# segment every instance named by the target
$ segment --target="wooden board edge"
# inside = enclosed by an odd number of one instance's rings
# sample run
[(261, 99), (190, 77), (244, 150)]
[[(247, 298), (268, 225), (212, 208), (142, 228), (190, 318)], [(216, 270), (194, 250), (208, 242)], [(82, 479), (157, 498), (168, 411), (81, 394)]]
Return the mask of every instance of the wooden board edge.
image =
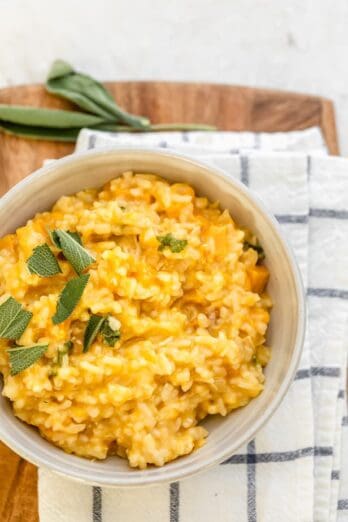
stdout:
[(324, 98), (321, 99), (322, 103), (321, 127), (328, 149), (331, 155), (340, 155), (340, 150), (337, 131), (334, 104), (331, 100)]

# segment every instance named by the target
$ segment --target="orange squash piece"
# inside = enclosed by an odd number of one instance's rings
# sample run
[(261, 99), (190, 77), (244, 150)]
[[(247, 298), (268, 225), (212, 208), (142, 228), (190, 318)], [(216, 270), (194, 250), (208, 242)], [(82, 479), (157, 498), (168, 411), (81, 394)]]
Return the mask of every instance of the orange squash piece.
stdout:
[(252, 268), (248, 270), (249, 279), (250, 279), (251, 290), (256, 293), (262, 294), (268, 282), (269, 276), (269, 272), (265, 265), (257, 265)]

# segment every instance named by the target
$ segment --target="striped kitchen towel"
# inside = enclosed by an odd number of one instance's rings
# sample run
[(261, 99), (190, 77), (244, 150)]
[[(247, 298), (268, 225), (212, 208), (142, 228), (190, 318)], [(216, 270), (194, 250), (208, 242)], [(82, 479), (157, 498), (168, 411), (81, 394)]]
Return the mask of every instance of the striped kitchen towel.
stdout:
[(128, 135), (113, 135), (82, 131), (77, 146), (78, 150), (108, 146), (146, 145), (172, 148), (215, 163), (245, 183), (261, 197), (278, 219), (296, 254), (307, 289), (309, 322), (304, 352), (295, 380), (280, 408), (255, 439), (224, 463), (206, 472), (178, 483), (135, 489), (100, 489), (74, 483), (45, 471), (40, 472), (39, 488), (40, 522), (110, 522), (116, 520), (163, 522), (227, 521), (298, 522), (343, 520), (348, 511), (347, 471), (348, 461), (341, 458), (345, 451), (342, 425), (347, 424), (344, 399), (346, 358), (345, 330), (348, 314), (348, 279), (343, 261), (348, 258), (348, 247), (344, 239), (348, 222), (348, 160), (327, 157), (318, 128), (300, 132), (269, 134), (237, 133), (171, 133)]

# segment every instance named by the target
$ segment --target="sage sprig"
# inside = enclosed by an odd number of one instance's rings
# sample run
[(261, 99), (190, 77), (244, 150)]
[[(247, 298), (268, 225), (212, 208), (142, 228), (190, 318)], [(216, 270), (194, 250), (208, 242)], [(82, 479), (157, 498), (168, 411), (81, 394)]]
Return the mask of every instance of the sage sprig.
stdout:
[(75, 71), (71, 65), (61, 60), (57, 60), (53, 64), (49, 72), (46, 83), (47, 91), (72, 102), (83, 111), (74, 111), (4, 104), (0, 105), (0, 131), (30, 139), (70, 142), (75, 142), (81, 129), (87, 127), (100, 131), (119, 132), (179, 131), (198, 130), (202, 131), (215, 130), (214, 126), (192, 123), (153, 124), (145, 117), (131, 114), (120, 107), (106, 88), (99, 82), (90, 76)]
[(89, 278), (89, 274), (85, 274), (78, 277), (69, 280), (63, 289), (58, 299), (55, 315), (51, 318), (54, 324), (58, 324), (66, 320), (71, 314), (79, 301), (88, 282)]
[(23, 308), (21, 304), (17, 302), (14, 298), (10, 297), (0, 305), (0, 338), (15, 340), (19, 339), (27, 327), (31, 319), (33, 314)]
[(18, 346), (13, 348), (9, 348), (7, 352), (9, 356), (10, 366), (10, 372), (12, 376), (14, 376), (20, 373), (24, 370), (28, 368), (38, 361), (44, 354), (48, 348), (47, 344), (43, 345), (37, 344), (36, 345), (26, 346)]
[(56, 275), (61, 272), (58, 262), (54, 255), (49, 246), (45, 243), (34, 248), (32, 254), (27, 261), (27, 265), (29, 270), (31, 274), (35, 274), (44, 277), (48, 277)]

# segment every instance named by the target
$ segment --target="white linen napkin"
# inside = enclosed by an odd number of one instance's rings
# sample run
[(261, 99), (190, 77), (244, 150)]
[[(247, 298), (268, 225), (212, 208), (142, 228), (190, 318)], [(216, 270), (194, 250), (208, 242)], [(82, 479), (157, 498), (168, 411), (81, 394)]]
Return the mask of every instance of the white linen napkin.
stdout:
[[(346, 358), (345, 329), (348, 311), (348, 279), (344, 270), (348, 247), (344, 240), (348, 219), (348, 160), (326, 157), (322, 138), (318, 128), (299, 132), (270, 134), (236, 133), (165, 133), (130, 135), (112, 135), (84, 130), (79, 137), (77, 150), (107, 146), (147, 145), (174, 148), (215, 163), (245, 183), (261, 197), (276, 216), (295, 251), (308, 292), (309, 325), (304, 351), (296, 378), (280, 408), (255, 439), (224, 463), (204, 473), (178, 483), (137, 489), (102, 489), (81, 485), (41, 470), (39, 478), (39, 505), (41, 522), (109, 522), (123, 519), (136, 522), (186, 522), (205, 521), (296, 522), (343, 520), (348, 508), (347, 470), (340, 469), (342, 462), (340, 451), (342, 424), (347, 424), (344, 398)], [(289, 149), (293, 152), (271, 152)], [(348, 454), (348, 448), (341, 448)]]

